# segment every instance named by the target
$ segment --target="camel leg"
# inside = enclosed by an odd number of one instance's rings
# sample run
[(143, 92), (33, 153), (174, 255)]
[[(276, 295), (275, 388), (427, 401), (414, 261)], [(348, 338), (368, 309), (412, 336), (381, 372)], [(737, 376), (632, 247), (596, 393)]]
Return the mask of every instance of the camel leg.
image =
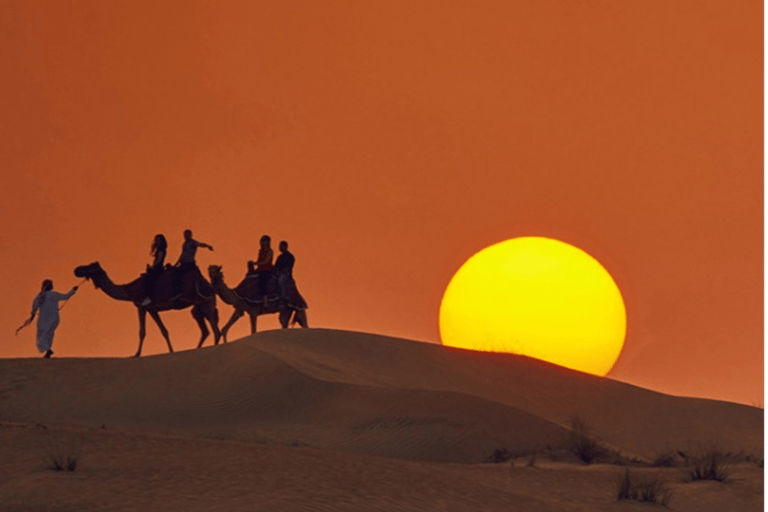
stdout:
[(218, 325), (219, 317), (218, 310), (215, 305), (215, 302), (211, 302), (209, 306), (205, 309), (206, 317), (210, 324), (213, 331), (215, 343), (213, 344), (218, 345), (219, 342), (222, 335), (219, 329)]
[(291, 316), (292, 310), (287, 308), (282, 308), (279, 313), (279, 321), (281, 328), (286, 329), (289, 327), (289, 323)]
[(294, 314), (293, 321), (294, 323), (298, 323), (303, 328), (308, 328), (308, 323), (306, 314), (306, 310), (296, 310)]
[(158, 326), (163, 336), (167, 343), (170, 353), (174, 353), (173, 352), (172, 346), (169, 338), (169, 334), (167, 329), (164, 325), (160, 317), (158, 312), (154, 311), (149, 311), (149, 313), (152, 318)]
[(201, 338), (197, 348), (200, 348), (209, 334), (209, 331), (205, 322), (205, 317), (203, 313), (197, 305), (194, 305), (191, 311), (193, 317), (197, 323), (201, 331)]
[(258, 315), (255, 313), (249, 313), (250, 324), (251, 330), (251, 335), (256, 334), (257, 328), (257, 319)]
[(229, 320), (224, 326), (221, 330), (222, 335), (225, 343), (227, 342), (227, 334), (229, 330), (236, 322), (238, 320), (244, 315), (244, 311), (240, 309), (235, 309), (235, 310), (232, 316)]
[(205, 324), (205, 320), (207, 319), (213, 331), (214, 337), (214, 345), (218, 345), (219, 341), (221, 337), (221, 333), (218, 327), (218, 311), (215, 305), (215, 302), (211, 301), (197, 306), (192, 310), (194, 315), (194, 309), (197, 309), (200, 319), (198, 322), (204, 330), (203, 338), (201, 340), (197, 348), (200, 348), (208, 334), (208, 330)]
[(134, 357), (139, 357), (141, 353), (144, 339), (146, 334), (146, 309), (142, 308), (138, 308), (139, 320), (139, 344), (138, 349)]

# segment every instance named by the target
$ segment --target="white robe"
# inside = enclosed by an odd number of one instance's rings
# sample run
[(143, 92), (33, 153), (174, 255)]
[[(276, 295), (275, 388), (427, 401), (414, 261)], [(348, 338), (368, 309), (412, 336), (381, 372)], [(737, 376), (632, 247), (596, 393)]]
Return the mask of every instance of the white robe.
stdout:
[(59, 309), (58, 305), (59, 301), (68, 299), (75, 293), (74, 289), (66, 294), (63, 294), (53, 291), (42, 292), (34, 299), (32, 309), (33, 314), (39, 310), (37, 325), (37, 349), (42, 353), (51, 349), (55, 330), (59, 323)]

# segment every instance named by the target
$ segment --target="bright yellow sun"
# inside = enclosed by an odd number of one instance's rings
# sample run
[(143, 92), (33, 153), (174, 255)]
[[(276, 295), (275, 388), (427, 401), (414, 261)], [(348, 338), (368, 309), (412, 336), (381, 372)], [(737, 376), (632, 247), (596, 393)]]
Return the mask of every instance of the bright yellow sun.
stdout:
[(626, 312), (620, 291), (608, 272), (593, 258), (578, 248), (556, 240), (538, 237), (521, 237), (495, 244), (475, 254), (457, 271), (447, 287), (440, 307), (439, 324), (442, 343), (449, 346), (479, 350), (522, 354), (580, 371), (603, 376), (611, 370), (622, 349), (626, 331)]

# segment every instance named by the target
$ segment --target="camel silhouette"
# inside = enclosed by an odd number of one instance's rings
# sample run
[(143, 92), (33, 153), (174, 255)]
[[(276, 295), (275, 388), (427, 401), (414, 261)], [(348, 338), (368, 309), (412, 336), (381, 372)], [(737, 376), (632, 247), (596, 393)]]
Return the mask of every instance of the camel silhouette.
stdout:
[(173, 352), (168, 331), (160, 319), (159, 311), (180, 310), (192, 307), (191, 312), (201, 331), (201, 338), (197, 347), (200, 348), (210, 333), (206, 325), (206, 319), (213, 330), (215, 345), (219, 343), (221, 333), (218, 327), (218, 312), (216, 306), (216, 297), (211, 285), (197, 269), (185, 273), (177, 283), (179, 287), (178, 292), (174, 285), (174, 268), (168, 266), (155, 282), (150, 304), (145, 306), (141, 304), (146, 297), (145, 274), (127, 284), (115, 284), (97, 262), (77, 267), (74, 271), (75, 276), (91, 280), (96, 288), (101, 290), (113, 299), (132, 302), (139, 312), (139, 347), (134, 357), (140, 357), (146, 332), (146, 314), (148, 313), (158, 326), (168, 345), (169, 352)]
[(225, 283), (221, 266), (211, 265), (208, 269), (213, 289), (222, 300), (235, 308), (233, 315), (221, 330), (222, 336), (226, 342), (227, 333), (234, 323), (246, 313), (250, 316), (251, 334), (256, 334), (257, 320), (258, 315), (278, 313), (282, 328), (288, 328), (293, 314), (293, 323), (297, 323), (304, 328), (308, 327), (306, 312), (307, 304), (294, 285), (289, 285), (287, 291), (287, 300), (285, 304), (281, 304), (274, 281), (267, 285), (267, 302), (264, 304), (264, 298), (259, 289), (256, 276), (251, 274), (246, 276), (240, 284), (234, 289), (229, 288)]

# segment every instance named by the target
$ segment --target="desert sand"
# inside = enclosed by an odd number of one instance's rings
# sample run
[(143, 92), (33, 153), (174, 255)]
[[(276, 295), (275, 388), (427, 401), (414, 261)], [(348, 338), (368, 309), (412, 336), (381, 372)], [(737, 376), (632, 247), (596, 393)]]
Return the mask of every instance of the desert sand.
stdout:
[[(670, 396), (515, 355), (482, 353), (369, 334), (321, 329), (293, 329), (264, 332), (219, 346), (139, 358), (0, 359), (0, 510), (11, 511), (327, 510), (576, 511), (648, 510), (655, 505), (615, 500), (616, 482), (625, 469), (617, 463), (584, 464), (576, 460), (551, 458), (541, 450), (567, 439), (572, 416), (580, 416), (603, 446), (636, 461), (636, 475), (657, 475), (672, 492), (669, 509), (682, 511), (763, 510), (763, 410), (727, 402)], [(663, 451), (690, 453), (706, 445), (751, 457), (733, 463), (728, 481), (684, 482), (685, 467), (646, 467)], [(76, 455), (76, 471), (53, 471), (47, 468), (51, 453)], [(486, 462), (500, 448), (521, 455), (497, 464)]]

